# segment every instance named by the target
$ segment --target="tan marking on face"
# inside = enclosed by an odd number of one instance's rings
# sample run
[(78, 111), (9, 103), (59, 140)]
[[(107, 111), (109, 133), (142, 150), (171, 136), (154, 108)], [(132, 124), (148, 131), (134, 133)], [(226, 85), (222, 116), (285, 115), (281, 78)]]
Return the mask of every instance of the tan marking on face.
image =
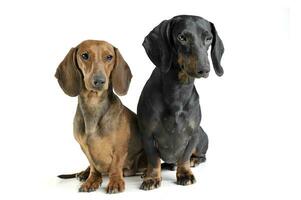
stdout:
[[(184, 68), (182, 70), (186, 72), (186, 74), (187, 75), (191, 75), (196, 73), (197, 60), (197, 56), (193, 55), (191, 55), (187, 56), (182, 53), (178, 53), (178, 60), (177, 60), (179, 65)], [(180, 80), (185, 81), (187, 77), (185, 76), (183, 76), (185, 73), (183, 73), (180, 75), (179, 73), (179, 78)]]
[(178, 74), (178, 78), (181, 83), (183, 84), (187, 83), (189, 79), (189, 75), (182, 69)]

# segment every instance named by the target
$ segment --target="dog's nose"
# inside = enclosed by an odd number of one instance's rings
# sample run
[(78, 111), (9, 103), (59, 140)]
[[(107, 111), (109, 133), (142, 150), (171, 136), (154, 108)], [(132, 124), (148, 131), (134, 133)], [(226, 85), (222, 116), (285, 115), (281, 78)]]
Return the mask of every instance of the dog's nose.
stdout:
[(102, 86), (105, 82), (105, 80), (106, 82), (105, 77), (101, 76), (97, 75), (99, 76), (94, 76), (93, 79), (92, 83), (93, 87), (98, 88)]
[(205, 77), (205, 78), (209, 76), (209, 70), (206, 69), (198, 71), (198, 73), (201, 77)]

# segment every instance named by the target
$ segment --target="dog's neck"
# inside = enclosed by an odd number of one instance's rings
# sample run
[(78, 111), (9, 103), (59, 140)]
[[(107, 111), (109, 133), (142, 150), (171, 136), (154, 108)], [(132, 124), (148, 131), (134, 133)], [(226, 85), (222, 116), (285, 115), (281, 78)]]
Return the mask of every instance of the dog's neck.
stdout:
[(176, 102), (179, 104), (185, 105), (189, 100), (192, 94), (194, 87), (194, 78), (188, 75), (179, 68), (177, 67), (171, 67), (169, 71), (166, 73), (162, 73), (161, 71), (161, 80), (163, 91), (164, 99), (166, 103), (173, 107), (176, 106), (180, 106), (178, 105), (170, 105), (175, 103)]
[(105, 114), (109, 109), (111, 100), (112, 100), (112, 94), (110, 90), (106, 90), (101, 92), (97, 92), (85, 90), (82, 90), (78, 98), (79, 104), (80, 109), (82, 113), (84, 119), (86, 131), (88, 133), (92, 133), (96, 131), (98, 127), (98, 124), (100, 120)]

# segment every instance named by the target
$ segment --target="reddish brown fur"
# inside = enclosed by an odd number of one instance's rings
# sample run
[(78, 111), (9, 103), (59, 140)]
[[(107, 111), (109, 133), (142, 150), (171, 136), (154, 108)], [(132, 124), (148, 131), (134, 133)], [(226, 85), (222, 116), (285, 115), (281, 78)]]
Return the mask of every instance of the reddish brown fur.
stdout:
[[(112, 88), (119, 94), (126, 94), (131, 77), (130, 70), (118, 50), (108, 43), (103, 41), (95, 41), (89, 40), (82, 43), (76, 48), (71, 50), (69, 53), (59, 67), (56, 74), (60, 85), (66, 93), (70, 95), (71, 90), (73, 97), (79, 89), (78, 97), (79, 101), (74, 121), (74, 136), (80, 145), (90, 164), (90, 174), (79, 190), (85, 192), (92, 191), (98, 188), (102, 181), (101, 174), (109, 174), (109, 183), (107, 187), (107, 193), (122, 192), (125, 188), (123, 174), (128, 175), (133, 175), (143, 170), (143, 166), (137, 166), (147, 162), (140, 160), (145, 159), (138, 131), (136, 115), (123, 105), (117, 96), (113, 93)], [(93, 74), (101, 72), (106, 76), (106, 82), (101, 90), (95, 90), (91, 85), (91, 79)], [(78, 73), (71, 72), (70, 67), (79, 72), (84, 77), (77, 81), (82, 83), (75, 83), (73, 75)], [(80, 56), (83, 51), (88, 51), (91, 58), (87, 61), (82, 60)], [(114, 55), (111, 62), (105, 62), (103, 58), (109, 54)], [(75, 57), (75, 63), (69, 63), (74, 60), (69, 57)], [(73, 81), (73, 85), (68, 83), (68, 79)], [(82, 88), (72, 88), (73, 86)]]

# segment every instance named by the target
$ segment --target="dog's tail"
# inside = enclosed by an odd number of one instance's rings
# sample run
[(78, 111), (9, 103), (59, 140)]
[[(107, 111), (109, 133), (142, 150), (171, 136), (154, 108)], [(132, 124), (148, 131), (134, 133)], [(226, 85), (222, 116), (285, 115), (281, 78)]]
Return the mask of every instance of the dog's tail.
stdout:
[(79, 173), (76, 173), (72, 174), (63, 174), (56, 176), (59, 178), (63, 179), (67, 179), (76, 178)]
[(90, 173), (90, 168), (89, 166), (86, 170), (76, 173), (70, 174), (66, 174), (58, 175), (59, 178), (64, 179), (78, 178), (79, 179), (82, 181), (82, 180), (86, 180), (88, 177)]

